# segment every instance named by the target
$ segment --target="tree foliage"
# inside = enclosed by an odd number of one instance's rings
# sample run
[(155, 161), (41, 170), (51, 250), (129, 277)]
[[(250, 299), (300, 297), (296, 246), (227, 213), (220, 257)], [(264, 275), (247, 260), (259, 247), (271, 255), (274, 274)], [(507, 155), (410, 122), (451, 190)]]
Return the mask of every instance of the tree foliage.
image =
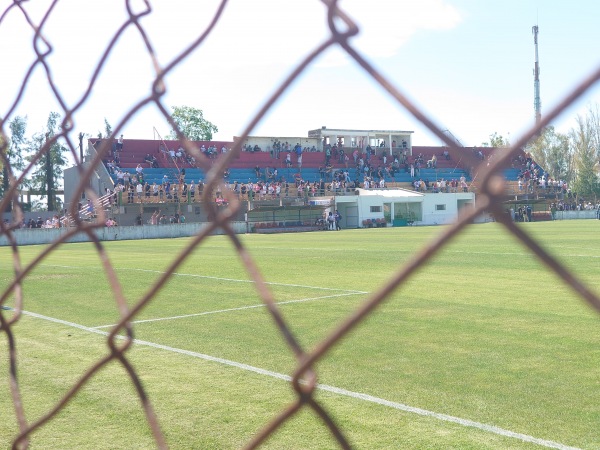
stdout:
[(109, 138), (112, 134), (112, 127), (106, 118), (104, 118), (105, 132), (105, 137)]
[(495, 132), (489, 136), (489, 142), (484, 142), (480, 145), (483, 147), (489, 147), (496, 148), (509, 147), (510, 145), (508, 138), (504, 138), (501, 134), (500, 136), (497, 132)]
[(600, 161), (600, 105), (596, 103), (595, 105), (589, 107), (587, 117), (588, 126), (590, 134), (590, 139), (591, 145), (595, 150), (595, 156), (597, 161)]
[[(56, 196), (56, 186), (59, 186), (63, 176), (63, 168), (69, 163), (65, 155), (69, 149), (58, 140), (50, 147), (49, 151), (44, 151), (41, 157), (35, 164), (30, 180), (30, 184), (31, 188), (39, 192), (42, 197), (48, 197), (48, 210), (60, 209), (59, 199)], [(34, 134), (28, 142), (28, 149), (30, 154), (26, 157), (31, 162), (47, 141), (52, 139), (57, 133), (60, 116), (57, 112), (51, 112), (48, 118), (45, 132)]]
[(598, 151), (596, 138), (598, 135), (598, 125), (593, 114), (589, 114), (585, 117), (577, 116), (577, 127), (572, 129), (570, 135), (570, 139), (574, 155), (574, 161), (575, 177), (573, 185), (573, 190), (580, 196), (586, 197), (600, 194), (598, 172)]
[(529, 144), (525, 150), (530, 153), (535, 161), (553, 178), (570, 182), (574, 179), (573, 164), (573, 153), (569, 141), (569, 136), (555, 131), (554, 127), (550, 126), (543, 130), (540, 136)]
[[(173, 106), (172, 108), (173, 112), (171, 116), (184, 137), (192, 141), (212, 140), (213, 133), (219, 132), (217, 126), (213, 124), (204, 118), (202, 110), (187, 106)], [(177, 133), (174, 128), (167, 137), (170, 139), (178, 139)]]
[(97, 134), (97, 138), (99, 139), (108, 138), (111, 136), (112, 132), (112, 127), (106, 118), (104, 118), (104, 135), (103, 132), (99, 130)]
[(9, 165), (2, 164), (2, 170), (1, 174), (2, 182), (0, 185), (0, 194), (2, 195), (9, 189), (11, 173), (15, 176), (24, 169), (25, 165), (24, 158), (24, 153), (27, 143), (25, 135), (27, 124), (27, 117), (15, 116), (15, 118), (9, 122), (10, 136), (7, 143), (3, 143), (0, 147), (4, 153)]

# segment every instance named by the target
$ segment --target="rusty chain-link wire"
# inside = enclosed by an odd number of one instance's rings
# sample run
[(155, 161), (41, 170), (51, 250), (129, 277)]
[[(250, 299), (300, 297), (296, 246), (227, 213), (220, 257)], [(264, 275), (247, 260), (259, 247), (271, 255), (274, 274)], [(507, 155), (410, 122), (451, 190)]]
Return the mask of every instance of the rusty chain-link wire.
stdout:
[[(185, 149), (193, 156), (207, 175), (203, 199), (213, 219), (172, 262), (143, 297), (132, 307), (128, 306), (114, 268), (104, 246), (93, 231), (105, 224), (102, 210), (96, 222), (84, 222), (78, 218), (76, 201), (71, 203), (70, 212), (76, 224), (27, 265), (23, 266), (14, 232), (19, 226), (23, 213), (19, 207), (18, 191), (25, 178), (50, 147), (59, 140), (66, 143), (74, 159), (79, 163), (76, 147), (69, 136), (75, 116), (88, 99), (110, 54), (123, 34), (133, 28), (142, 38), (155, 70), (151, 94), (132, 107), (112, 132), (115, 137), (140, 109), (149, 105), (156, 107), (173, 128), (178, 128), (161, 100), (165, 91), (165, 78), (193, 52), (197, 51), (218, 23), (227, 5), (227, 0), (222, 0), (207, 28), (176, 57), (163, 68), (159, 63), (153, 47), (140, 19), (152, 13), (151, 2), (144, 0), (145, 10), (135, 13), (129, 0), (124, 1), (129, 17), (118, 30), (101, 56), (88, 87), (74, 106), (69, 107), (53, 80), (51, 69), (47, 60), (54, 47), (44, 36), (44, 26), (59, 1), (54, 0), (39, 23), (34, 23), (25, 6), (25, 1), (14, 0), (0, 16), (0, 28), (8, 14), (21, 13), (34, 33), (33, 46), (37, 57), (25, 74), (15, 101), (0, 123), (2, 140), (0, 154), (10, 179), (10, 186), (0, 204), (0, 211), (4, 212), (13, 203), (13, 222), (0, 224), (0, 235), (6, 237), (11, 246), (14, 277), (0, 297), (0, 306), (14, 298), (14, 306), (10, 313), (0, 308), (0, 330), (8, 342), (10, 389), (20, 434), (13, 441), (13, 448), (27, 448), (30, 434), (48, 422), (108, 363), (117, 361), (122, 365), (136, 390), (157, 447), (168, 448), (153, 407), (126, 353), (133, 343), (132, 320), (156, 295), (186, 258), (216, 229), (221, 228), (234, 246), (256, 289), (297, 362), (292, 382), (297, 398), (247, 443), (247, 448), (256, 448), (285, 422), (305, 407), (310, 408), (320, 417), (343, 449), (351, 446), (331, 416), (313, 396), (317, 383), (315, 364), (327, 355), (330, 349), (361, 322), (394, 291), (404, 283), (479, 215), (489, 210), (503, 226), (533, 252), (545, 265), (559, 276), (583, 299), (600, 313), (600, 299), (563, 265), (549, 254), (521, 228), (517, 227), (503, 211), (502, 199), (505, 183), (502, 173), (517, 152), (600, 79), (600, 67), (578, 86), (536, 126), (523, 135), (509, 150), (497, 155), (487, 167), (479, 167), (479, 190), (475, 207), (462, 213), (458, 220), (425, 246), (383, 286), (373, 294), (336, 329), (310, 352), (303, 348), (281, 313), (256, 263), (235, 233), (230, 222), (241, 206), (237, 197), (225, 189), (222, 177), (223, 172), (239, 154), (245, 139), (295, 80), (315, 59), (331, 47), (338, 46), (401, 105), (447, 145), (451, 154), (462, 157), (467, 165), (476, 166), (480, 163), (468, 152), (461, 152), (453, 141), (423, 112), (368, 62), (366, 58), (351, 45), (350, 39), (358, 33), (358, 27), (338, 5), (338, 0), (319, 0), (326, 5), (326, 18), (330, 32), (329, 37), (304, 58), (251, 119), (232, 149), (212, 164), (193, 143), (184, 140), (180, 130), (177, 136), (183, 140)], [(85, 233), (93, 243), (106, 273), (121, 319), (106, 338), (111, 352), (87, 370), (56, 405), (35, 422), (28, 423), (25, 416), (17, 371), (17, 352), (13, 327), (21, 319), (24, 303), (22, 285), (29, 273), (59, 246), (78, 233)], [(49, 89), (62, 109), (63, 122), (60, 131), (45, 143), (25, 169), (19, 173), (12, 168), (7, 153), (7, 126), (26, 90), (27, 84), (34, 70), (40, 68), (44, 71)], [(78, 163), (81, 179), (73, 199), (85, 193), (88, 198), (97, 199), (97, 195), (86, 186), (95, 169), (110, 151), (110, 140), (104, 140), (93, 160), (86, 168)], [(219, 187), (230, 203), (226, 209), (219, 209), (210, 199)]]

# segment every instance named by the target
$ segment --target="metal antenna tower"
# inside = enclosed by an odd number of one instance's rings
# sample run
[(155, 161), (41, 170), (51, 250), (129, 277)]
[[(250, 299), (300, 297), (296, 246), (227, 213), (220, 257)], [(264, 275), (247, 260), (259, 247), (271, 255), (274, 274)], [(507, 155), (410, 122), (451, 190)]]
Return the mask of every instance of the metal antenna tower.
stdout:
[(538, 35), (539, 29), (537, 25), (532, 27), (532, 31), (534, 36), (535, 58), (534, 69), (534, 102), (535, 120), (536, 126), (541, 120), (541, 108), (540, 87), (539, 74), (540, 74), (538, 54)]

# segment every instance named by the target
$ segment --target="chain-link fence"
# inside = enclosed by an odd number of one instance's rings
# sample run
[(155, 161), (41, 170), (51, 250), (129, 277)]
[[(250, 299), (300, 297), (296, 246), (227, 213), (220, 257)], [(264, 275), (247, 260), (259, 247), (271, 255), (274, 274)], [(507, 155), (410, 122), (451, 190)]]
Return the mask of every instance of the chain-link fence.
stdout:
[[(144, 306), (153, 301), (157, 293), (170, 279), (173, 273), (214, 230), (221, 228), (237, 251), (268, 310), (297, 362), (292, 378), (292, 385), (297, 394), (296, 400), (285, 409), (247, 444), (248, 449), (256, 447), (303, 408), (310, 408), (322, 419), (342, 448), (348, 448), (349, 444), (344, 434), (313, 394), (316, 387), (315, 364), (326, 356), (335, 344), (350, 333), (394, 291), (412, 276), (480, 214), (485, 211), (492, 212), (498, 222), (570, 286), (583, 299), (600, 313), (600, 299), (574, 274), (541, 247), (538, 242), (510, 220), (501, 202), (506, 187), (502, 172), (511, 162), (517, 152), (600, 79), (600, 68), (573, 89), (555, 109), (547, 113), (541, 122), (516, 141), (510, 150), (497, 155), (488, 166), (479, 168), (477, 202), (473, 209), (465, 210), (458, 220), (425, 246), (338, 327), (309, 353), (300, 343), (281, 313), (255, 262), (230, 225), (230, 220), (241, 207), (237, 197), (224, 190), (221, 175), (239, 153), (245, 139), (298, 77), (317, 58), (332, 47), (340, 48), (397, 102), (448, 146), (452, 157), (459, 155), (457, 144), (364, 57), (350, 42), (358, 31), (356, 24), (339, 6), (336, 0), (322, 0), (326, 7), (326, 18), (330, 32), (329, 36), (299, 63), (250, 120), (234, 147), (215, 163), (206, 159), (192, 143), (186, 141), (184, 146), (207, 175), (203, 196), (209, 200), (218, 188), (228, 200), (228, 208), (218, 208), (214, 202), (205, 202), (212, 220), (171, 263), (166, 271), (143, 298), (132, 307), (127, 304), (114, 268), (109, 261), (105, 247), (93, 231), (103, 226), (106, 218), (101, 213), (95, 222), (78, 220), (77, 203), (71, 204), (72, 227), (28, 264), (24, 265), (14, 236), (24, 212), (20, 209), (18, 192), (25, 178), (53, 144), (60, 140), (68, 147), (80, 170), (82, 179), (73, 198), (78, 198), (84, 193), (88, 198), (97, 200), (97, 194), (87, 188), (87, 181), (110, 151), (108, 139), (99, 149), (91, 164), (84, 167), (79, 159), (77, 145), (70, 136), (73, 119), (87, 101), (111, 50), (118, 45), (118, 39), (127, 31), (137, 32), (142, 39), (155, 68), (151, 93), (128, 111), (113, 132), (115, 137), (141, 108), (152, 104), (172, 126), (176, 126), (162, 100), (166, 78), (191, 53), (197, 51), (218, 24), (228, 3), (223, 0), (206, 29), (183, 51), (165, 67), (161, 66), (140, 19), (152, 12), (149, 2), (145, 1), (146, 10), (134, 12), (126, 1), (129, 18), (119, 29), (101, 57), (87, 90), (78, 103), (70, 108), (53, 80), (48, 59), (52, 45), (44, 36), (44, 24), (58, 2), (54, 0), (40, 23), (35, 23), (28, 14), (25, 1), (14, 0), (0, 16), (0, 28), (7, 14), (21, 14), (34, 32), (34, 45), (37, 59), (24, 76), (20, 90), (12, 107), (2, 119), (2, 163), (11, 182), (0, 203), (0, 210), (4, 212), (12, 208), (14, 220), (0, 225), (0, 231), (12, 245), (12, 260), (15, 276), (0, 296), (0, 306), (13, 298), (15, 308), (9, 313), (4, 309), (0, 310), (0, 328), (8, 345), (10, 388), (20, 435), (12, 442), (15, 448), (26, 448), (31, 433), (51, 421), (67, 403), (80, 392), (83, 386), (110, 362), (117, 361), (124, 367), (138, 395), (158, 448), (166, 448), (167, 444), (149, 399), (127, 354), (133, 342), (133, 327), (130, 323)], [(34, 423), (28, 423), (24, 410), (17, 372), (17, 349), (14, 330), (24, 310), (23, 283), (31, 272), (61, 244), (77, 233), (85, 233), (94, 244), (118, 303), (120, 320), (107, 337), (110, 353), (98, 361), (71, 387), (66, 395)], [(7, 154), (7, 125), (27, 87), (33, 69), (41, 69), (47, 78), (47, 86), (63, 109), (61, 131), (48, 139), (23, 171), (15, 171)], [(465, 152), (459, 154), (467, 166), (477, 166), (480, 161)], [(127, 337), (124, 341), (118, 337), (123, 330)]]

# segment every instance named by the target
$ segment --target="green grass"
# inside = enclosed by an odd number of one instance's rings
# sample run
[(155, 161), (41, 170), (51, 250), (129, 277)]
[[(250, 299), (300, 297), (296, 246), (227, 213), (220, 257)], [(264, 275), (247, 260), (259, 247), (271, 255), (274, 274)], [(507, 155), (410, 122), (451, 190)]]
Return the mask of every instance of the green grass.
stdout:
[[(468, 227), (319, 362), (315, 369), (322, 384), (575, 447), (600, 449), (600, 317), (497, 223)], [(412, 227), (316, 233), (242, 236), (278, 302), (290, 329), (306, 349), (312, 349), (395, 274), (422, 247), (441, 232), (443, 227)], [(290, 375), (296, 362), (265, 307), (239, 309), (262, 303), (226, 236), (214, 236), (200, 246), (135, 320), (188, 316), (170, 320), (142, 322), (134, 325), (136, 339)], [(221, 363), (143, 345), (136, 345), (127, 353), (148, 392), (170, 448), (226, 449), (240, 447), (295, 399), (287, 382)], [(117, 361), (101, 370), (58, 416), (31, 436), (31, 448), (151, 448), (155, 446), (131, 381)], [(536, 444), (322, 390), (315, 395), (356, 448), (439, 448), (476, 449), (537, 448)], [(108, 352), (105, 337), (71, 326), (25, 315), (14, 328), (18, 351), (18, 373), (27, 419), (32, 422), (50, 409), (89, 367)], [(25, 310), (87, 327), (107, 326), (118, 322), (116, 302), (92, 244), (68, 244), (49, 256), (24, 280)], [(524, 223), (526, 230), (595, 291), (599, 293), (600, 247), (599, 221)], [(177, 254), (188, 245), (190, 239), (104, 242), (129, 305), (133, 305), (146, 293)], [(313, 449), (337, 448), (327, 429), (311, 411), (305, 408), (267, 441), (263, 448)], [(7, 357), (0, 364), (0, 448), (9, 448), (17, 430), (9, 389)], [(0, 247), (0, 286), (7, 286), (13, 274), (9, 249)], [(20, 247), (21, 259), (26, 263), (44, 249), (40, 246)], [(7, 354), (6, 335), (2, 334), (1, 352)]]

